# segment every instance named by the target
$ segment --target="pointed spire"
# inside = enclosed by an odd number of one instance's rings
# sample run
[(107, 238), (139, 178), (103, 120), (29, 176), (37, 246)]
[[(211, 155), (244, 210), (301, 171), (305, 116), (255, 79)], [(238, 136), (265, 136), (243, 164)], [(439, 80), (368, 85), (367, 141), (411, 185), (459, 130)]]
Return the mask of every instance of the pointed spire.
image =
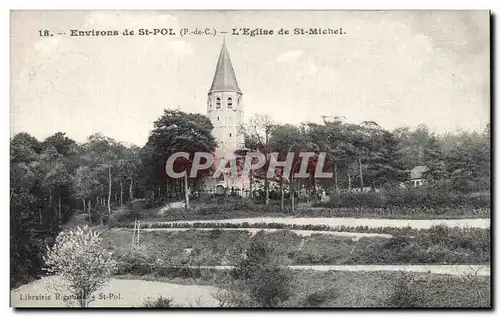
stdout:
[(234, 91), (242, 93), (238, 85), (236, 77), (225, 42), (225, 37), (224, 37), (222, 46), (217, 64), (215, 73), (213, 81), (211, 88), (209, 92), (218, 91)]

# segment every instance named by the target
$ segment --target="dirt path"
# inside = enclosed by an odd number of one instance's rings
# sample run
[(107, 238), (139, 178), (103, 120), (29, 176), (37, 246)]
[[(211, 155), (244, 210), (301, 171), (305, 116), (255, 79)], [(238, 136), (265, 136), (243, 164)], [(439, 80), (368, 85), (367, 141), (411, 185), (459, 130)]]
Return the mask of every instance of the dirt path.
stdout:
[[(289, 266), (290, 269), (295, 270), (333, 271), (354, 271), (352, 272), (361, 271), (371, 272), (380, 271), (390, 271), (397, 272), (401, 271), (408, 272), (423, 273), (442, 274), (458, 276), (463, 276), (469, 274), (476, 274), (482, 276), (490, 276), (490, 265), (425, 265), (417, 264), (415, 265), (293, 265)], [(231, 269), (233, 266), (200, 266), (197, 268), (204, 268), (209, 269), (209, 268), (221, 270)]]
[(300, 270), (307, 269), (312, 269), (318, 271), (400, 271), (422, 273), (445, 274), (459, 276), (469, 274), (475, 274), (483, 276), (490, 276), (490, 267), (487, 265), (349, 265), (345, 266), (327, 265), (316, 266), (300, 265), (290, 266), (291, 269), (296, 269)]
[[(112, 279), (103, 289), (95, 293), (96, 300), (90, 303), (90, 307), (141, 307), (146, 299), (149, 297), (156, 299), (160, 295), (167, 298), (172, 298), (175, 305), (186, 307), (194, 306), (213, 307), (217, 306), (217, 302), (210, 294), (218, 289), (211, 286), (180, 285), (167, 283), (139, 280), (134, 280)], [(65, 307), (69, 306), (62, 300), (62, 294), (52, 290), (50, 286), (57, 281), (57, 277), (46, 277), (36, 281), (22, 286), (15, 290), (11, 291), (11, 307)], [(32, 297), (37, 296), (40, 298), (27, 299), (28, 295)], [(46, 298), (50, 295), (50, 299)]]
[(390, 227), (411, 227), (417, 229), (429, 229), (430, 227), (442, 224), (451, 227), (465, 227), (490, 228), (490, 224), (491, 220), (489, 218), (463, 219), (436, 219), (422, 220), (400, 219), (384, 219), (362, 218), (331, 218), (309, 217), (300, 218), (288, 217), (260, 217), (256, 218), (241, 218), (235, 219), (213, 220), (174, 221), (174, 223), (233, 223), (231, 224), (246, 223), (252, 224), (259, 223), (274, 223), (304, 225), (327, 225), (331, 227), (344, 226), (356, 227), (357, 226), (366, 226), (371, 228)]
[[(388, 234), (368, 233), (346, 232), (324, 231), (302, 230), (288, 230), (298, 235), (306, 237), (314, 234), (333, 235), (333, 236), (350, 237), (354, 240), (357, 240), (363, 237), (373, 237), (388, 238), (392, 238), (392, 235)], [(219, 228), (216, 230), (235, 231), (245, 231), (249, 232), (252, 236), (260, 231), (269, 232), (273, 232), (280, 231), (285, 229), (256, 228)], [(168, 231), (172, 232), (181, 231), (195, 230), (202, 231), (211, 231), (217, 228), (146, 228), (140, 230), (147, 231)], [(120, 230), (134, 230), (132, 229), (117, 229)]]

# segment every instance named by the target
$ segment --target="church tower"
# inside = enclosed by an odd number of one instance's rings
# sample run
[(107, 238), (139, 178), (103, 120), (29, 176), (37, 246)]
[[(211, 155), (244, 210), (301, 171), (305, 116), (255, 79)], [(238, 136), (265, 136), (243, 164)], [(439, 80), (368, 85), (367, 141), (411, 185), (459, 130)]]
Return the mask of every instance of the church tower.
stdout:
[(219, 56), (212, 84), (208, 93), (207, 108), (207, 113), (214, 127), (213, 134), (217, 141), (218, 147), (215, 154), (217, 160), (234, 158), (234, 151), (244, 147), (244, 138), (239, 129), (243, 121), (243, 115), (242, 92), (239, 87), (226, 45), (224, 40)]

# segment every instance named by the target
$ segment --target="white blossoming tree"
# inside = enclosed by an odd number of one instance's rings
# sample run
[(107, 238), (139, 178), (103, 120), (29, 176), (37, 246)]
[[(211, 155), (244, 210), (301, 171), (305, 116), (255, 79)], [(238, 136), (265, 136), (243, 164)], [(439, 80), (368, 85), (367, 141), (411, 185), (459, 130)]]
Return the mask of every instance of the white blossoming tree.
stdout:
[(47, 256), (43, 257), (48, 268), (46, 270), (58, 276), (60, 280), (58, 287), (62, 291), (69, 295), (78, 302), (81, 307), (87, 307), (89, 303), (93, 300), (92, 294), (103, 287), (109, 280), (112, 274), (115, 272), (117, 264), (113, 259), (111, 253), (105, 250), (100, 233), (86, 226), (67, 231), (61, 232), (56, 239), (55, 243), (52, 248), (48, 248)]

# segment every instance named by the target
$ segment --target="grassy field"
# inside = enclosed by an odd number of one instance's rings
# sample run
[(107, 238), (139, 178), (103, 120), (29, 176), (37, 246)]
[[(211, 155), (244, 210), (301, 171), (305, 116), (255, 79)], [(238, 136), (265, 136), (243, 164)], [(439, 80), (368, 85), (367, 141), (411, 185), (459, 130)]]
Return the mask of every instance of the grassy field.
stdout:
[(292, 213), (289, 202), (285, 202), (284, 210), (280, 209), (280, 200), (271, 200), (268, 205), (254, 200), (237, 197), (213, 196), (215, 197), (193, 198), (190, 202), (190, 208), (187, 212), (180, 202), (172, 202), (161, 208), (146, 208), (152, 206), (147, 204), (121, 206), (115, 213), (113, 225), (129, 223), (137, 218), (147, 222), (153, 222), (201, 220), (216, 220), (236, 218), (267, 217), (333, 217), (403, 219), (455, 219), (490, 218), (491, 210), (488, 204), (482, 204), (476, 205), (472, 204), (435, 206), (426, 204), (406, 208), (405, 205), (374, 207), (367, 206), (363, 204), (357, 204), (346, 206), (339, 206), (310, 202), (299, 202)]
[[(280, 212), (278, 206), (266, 206), (256, 205), (246, 208), (246, 202), (239, 202), (242, 206), (231, 203), (220, 205), (193, 202), (193, 210), (187, 212), (182, 208), (170, 209), (159, 217), (158, 209), (136, 210), (122, 209), (123, 216), (118, 214), (103, 232), (105, 246), (114, 253), (119, 266), (114, 278), (130, 281), (142, 280), (169, 283), (164, 285), (195, 285), (199, 287), (226, 287), (218, 278), (223, 273), (212, 268), (195, 268), (199, 266), (234, 265), (240, 262), (252, 241), (261, 240), (267, 244), (280, 260), (279, 265), (335, 265), (476, 264), (490, 264), (490, 229), (436, 226), (429, 229), (414, 229), (401, 222), (389, 228), (384, 219), (456, 219), (473, 218), (477, 221), (486, 222), (488, 227), (489, 209), (448, 208), (444, 209), (398, 209), (336, 208), (330, 209), (302, 206), (293, 214)], [(490, 276), (458, 276), (424, 273), (291, 270), (293, 295), (280, 305), (291, 307), (481, 307), (490, 307)], [(271, 223), (232, 223), (228, 221), (222, 223), (166, 224), (165, 221), (181, 220), (206, 220), (265, 217)], [(132, 219), (142, 219), (143, 227), (160, 228), (187, 228), (181, 231), (157, 230), (141, 230), (139, 244), (132, 246)], [(367, 236), (354, 238), (346, 236), (313, 233), (320, 230), (388, 234), (393, 237)], [(278, 223), (268, 217), (280, 219), (284, 217), (310, 217), (315, 221), (310, 224), (299, 223)], [(342, 216), (358, 219), (343, 226), (330, 227), (323, 224), (331, 220), (333, 224), (339, 223), (339, 219), (331, 219)], [(249, 232), (249, 228), (284, 229), (272, 232)], [(289, 230), (309, 230), (311, 235), (301, 236)], [(365, 225), (372, 221), (384, 222), (379, 227)], [(223, 230), (226, 228), (238, 228), (242, 230)], [(433, 224), (428, 221), (422, 221), (427, 224), (425, 228)], [(358, 218), (373, 218), (366, 221)], [(209, 230), (195, 230), (202, 227)], [(359, 221), (364, 226), (356, 226)]]
[[(301, 307), (377, 307), (398, 306), (390, 300), (395, 287), (401, 280), (401, 273), (397, 272), (318, 272), (305, 270), (293, 272), (292, 297), (282, 306)], [(406, 294), (413, 305), (419, 307), (487, 307), (491, 306), (490, 297), (490, 277), (469, 276), (455, 277), (443, 275), (408, 273), (410, 282), (406, 285), (411, 292)], [(185, 278), (169, 278), (150, 275), (137, 276), (131, 275), (118, 276), (117, 278), (130, 279), (140, 279), (170, 283), (206, 286), (219, 286), (214, 277), (208, 274), (196, 280)]]
[(158, 222), (188, 220), (217, 220), (237, 218), (262, 217), (341, 217), (364, 218), (407, 219), (457, 219), (486, 218), (490, 218), (490, 209), (484, 208), (476, 209), (472, 208), (434, 209), (394, 208), (332, 208), (300, 207), (294, 212), (288, 212), (280, 211), (278, 206), (272, 206), (266, 207), (262, 205), (256, 205), (250, 208), (228, 207), (223, 207), (205, 204), (201, 207), (196, 205), (188, 212), (183, 208), (175, 208), (167, 210), (164, 214), (159, 215), (158, 209), (151, 209), (142, 211), (138, 214), (138, 218), (148, 222)]
[[(362, 237), (356, 240), (350, 237), (315, 234), (313, 230), (326, 228), (320, 227), (299, 227), (313, 232), (311, 236), (300, 236), (286, 229), (273, 232), (230, 231), (219, 228), (204, 231), (192, 229), (184, 231), (141, 231), (139, 244), (132, 247), (132, 229), (96, 227), (103, 231), (105, 246), (114, 253), (119, 264), (118, 270), (107, 290), (125, 289), (126, 301), (108, 302), (96, 302), (95, 305), (123, 307), (141, 305), (147, 297), (160, 295), (172, 298), (175, 305), (184, 306), (197, 305), (198, 297), (202, 296), (200, 303), (205, 306), (218, 306), (212, 290), (227, 287), (220, 279), (220, 275), (226, 273), (211, 268), (192, 268), (197, 266), (234, 265), (240, 262), (250, 243), (260, 240), (266, 243), (283, 265), (425, 264), (490, 264), (490, 230), (475, 228), (452, 228), (437, 226), (430, 229), (348, 227), (340, 228), (345, 231), (360, 232), (391, 233), (394, 237)], [(450, 275), (423, 273), (291, 270), (291, 297), (279, 305), (288, 307), (490, 307), (490, 276)], [(183, 288), (179, 285), (193, 287)]]
[(490, 231), (483, 229), (447, 229), (438, 227), (431, 230), (410, 231), (414, 236), (399, 235), (392, 238), (364, 237), (357, 240), (347, 237), (314, 234), (308, 237), (302, 237), (286, 230), (274, 232), (260, 232), (253, 236), (247, 231), (228, 231), (216, 229), (209, 231), (190, 230), (177, 232), (161, 231), (141, 231), (141, 246), (131, 250), (132, 231), (124, 229), (113, 229), (105, 232), (105, 240), (109, 248), (115, 251), (119, 259), (122, 274), (131, 273), (147, 274), (166, 266), (191, 265), (231, 265), (240, 259), (251, 239), (262, 239), (270, 243), (277, 254), (284, 257), (288, 264), (333, 264), (337, 265), (366, 264), (482, 264), (490, 262)]

